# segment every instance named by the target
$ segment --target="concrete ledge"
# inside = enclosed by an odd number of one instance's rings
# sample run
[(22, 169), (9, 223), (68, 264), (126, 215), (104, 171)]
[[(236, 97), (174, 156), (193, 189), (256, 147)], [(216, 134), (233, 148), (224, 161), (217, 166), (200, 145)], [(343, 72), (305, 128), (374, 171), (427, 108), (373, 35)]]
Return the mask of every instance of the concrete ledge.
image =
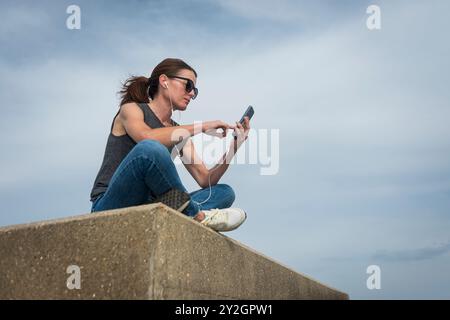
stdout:
[[(0, 299), (348, 299), (348, 295), (296, 272), (246, 247), (238, 242), (204, 227), (181, 214), (161, 204), (151, 204), (50, 221), (0, 228)], [(72, 275), (66, 272), (71, 264), (80, 267), (81, 288), (69, 290), (66, 280)]]

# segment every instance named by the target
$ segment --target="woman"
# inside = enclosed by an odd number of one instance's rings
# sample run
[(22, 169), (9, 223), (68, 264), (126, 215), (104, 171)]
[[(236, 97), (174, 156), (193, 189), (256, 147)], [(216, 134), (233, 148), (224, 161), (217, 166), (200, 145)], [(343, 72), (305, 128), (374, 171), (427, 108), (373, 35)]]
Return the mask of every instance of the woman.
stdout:
[(227, 231), (234, 230), (246, 220), (246, 213), (240, 208), (230, 208), (235, 198), (234, 190), (227, 184), (217, 184), (227, 169), (230, 161), (240, 146), (247, 138), (250, 127), (248, 118), (245, 119), (245, 128), (238, 122), (233, 126), (218, 120), (201, 123), (201, 132), (216, 136), (218, 128), (223, 130), (222, 137), (226, 136), (227, 129), (234, 129), (236, 137), (232, 142), (229, 150), (215, 167), (208, 169), (196, 153), (190, 137), (200, 132), (197, 125), (179, 125), (171, 119), (173, 110), (185, 111), (190, 101), (197, 96), (199, 90), (195, 87), (197, 76), (196, 71), (182, 60), (169, 58), (164, 60), (155, 67), (150, 77), (131, 77), (122, 86), (120, 109), (113, 120), (102, 164), (95, 181), (91, 194), (92, 212), (114, 209), (150, 203), (159, 197), (174, 189), (187, 192), (180, 179), (173, 162), (173, 147), (177, 150), (182, 161), (186, 168), (202, 189), (189, 193), (190, 201), (183, 213), (192, 217), (197, 221), (217, 231)]

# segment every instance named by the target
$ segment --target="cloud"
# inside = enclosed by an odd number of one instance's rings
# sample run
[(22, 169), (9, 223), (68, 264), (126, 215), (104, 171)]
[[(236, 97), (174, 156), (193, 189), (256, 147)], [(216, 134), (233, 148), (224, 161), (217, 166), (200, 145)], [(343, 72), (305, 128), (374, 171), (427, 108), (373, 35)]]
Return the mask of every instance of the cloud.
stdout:
[[(256, 109), (252, 128), (280, 129), (280, 170), (276, 176), (260, 176), (257, 165), (233, 165), (220, 182), (232, 184), (237, 194), (236, 204), (249, 212), (248, 222), (231, 235), (300, 271), (307, 267), (311, 275), (330, 280), (353, 278), (352, 268), (379, 248), (419, 247), (448, 235), (449, 218), (450, 164), (449, 94), (446, 85), (450, 82), (449, 43), (440, 38), (440, 31), (449, 29), (448, 2), (381, 2), (382, 30), (370, 33), (365, 26), (365, 4), (351, 5), (347, 2), (259, 2), (224, 1), (218, 4), (206, 1), (153, 2), (133, 1), (126, 4), (105, 2), (80, 2), (82, 13), (82, 30), (70, 32), (65, 29), (65, 6), (46, 2), (35, 12), (32, 6), (12, 7), (18, 26), (15, 40), (4, 35), (0, 61), (0, 95), (3, 101), (0, 121), (2, 157), (0, 161), (0, 190), (4, 224), (87, 212), (89, 192), (102, 158), (107, 136), (118, 102), (116, 95), (120, 82), (131, 74), (148, 74), (159, 61), (168, 56), (180, 56), (199, 72), (200, 95), (181, 116), (181, 123), (219, 119), (229, 122), (238, 120), (249, 103)], [(434, 258), (448, 253), (448, 244), (420, 249), (377, 252), (380, 259), (406, 262), (427, 257), (430, 263), (421, 270), (436, 268)], [(179, 166), (180, 176), (190, 190), (199, 189), (191, 177)], [(33, 12), (36, 19), (22, 25), (20, 17)], [(323, 263), (328, 257), (336, 257), (334, 270)], [(349, 291), (360, 293), (356, 283), (350, 281)], [(415, 281), (410, 271), (401, 279)], [(435, 287), (422, 294), (433, 297)], [(400, 297), (407, 289), (397, 285)], [(35, 20), (43, 13), (43, 23)]]
[(22, 37), (26, 35), (28, 31), (37, 28), (48, 27), (50, 19), (50, 16), (46, 10), (42, 7), (36, 7), (32, 10), (23, 3), (11, 3), (7, 4), (3, 4), (0, 16), (1, 16), (1, 23), (2, 27), (0, 30), (0, 40), (9, 42), (14, 41), (13, 38), (17, 36)]
[(300, 25), (303, 27), (309, 25), (317, 25), (318, 21), (322, 22), (324, 21), (331, 22), (341, 15), (349, 8), (347, 1), (327, 1), (314, 2), (302, 0), (295, 1), (283, 0), (275, 2), (268, 0), (252, 0), (248, 1), (228, 0), (222, 0), (217, 2), (225, 9), (246, 19), (268, 21), (278, 23), (288, 23)]
[(433, 246), (414, 249), (395, 251), (381, 251), (377, 253), (372, 258), (377, 261), (394, 262), (408, 262), (426, 260), (433, 259), (449, 253), (450, 251), (450, 240), (449, 242)]

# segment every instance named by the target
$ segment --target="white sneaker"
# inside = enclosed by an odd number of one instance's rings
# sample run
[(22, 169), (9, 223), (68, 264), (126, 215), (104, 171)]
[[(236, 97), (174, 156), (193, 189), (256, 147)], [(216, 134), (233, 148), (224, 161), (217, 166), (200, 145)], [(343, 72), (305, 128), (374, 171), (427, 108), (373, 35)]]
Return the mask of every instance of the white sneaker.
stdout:
[(237, 228), (246, 220), (247, 216), (245, 211), (239, 208), (226, 208), (224, 209), (220, 209), (202, 210), (206, 216), (200, 223), (214, 230), (219, 231), (231, 231)]

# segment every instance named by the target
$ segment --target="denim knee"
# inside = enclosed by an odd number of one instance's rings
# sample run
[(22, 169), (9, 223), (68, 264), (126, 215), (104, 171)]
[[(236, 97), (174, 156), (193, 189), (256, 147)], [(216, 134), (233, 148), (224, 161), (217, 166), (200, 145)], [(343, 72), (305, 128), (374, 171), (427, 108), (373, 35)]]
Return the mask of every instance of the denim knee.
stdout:
[(217, 184), (215, 187), (219, 189), (221, 194), (223, 194), (223, 199), (225, 207), (230, 207), (233, 203), (235, 200), (235, 193), (232, 187), (227, 184)]
[(135, 146), (137, 152), (149, 156), (153, 156), (156, 158), (166, 158), (171, 159), (169, 151), (166, 146), (163, 145), (163, 144), (156, 140), (149, 139), (145, 139), (141, 141)]

